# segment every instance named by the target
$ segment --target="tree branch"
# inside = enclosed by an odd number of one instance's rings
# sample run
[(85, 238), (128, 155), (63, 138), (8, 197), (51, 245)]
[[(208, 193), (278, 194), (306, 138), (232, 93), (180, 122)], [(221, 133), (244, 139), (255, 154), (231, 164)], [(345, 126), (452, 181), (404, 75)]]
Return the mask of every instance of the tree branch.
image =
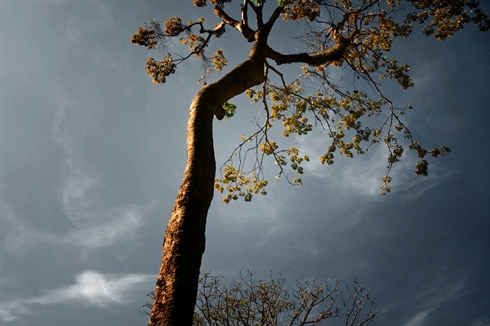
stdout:
[(351, 43), (348, 39), (339, 37), (337, 42), (335, 46), (328, 50), (317, 54), (302, 53), (285, 55), (278, 52), (267, 46), (266, 57), (271, 59), (275, 61), (277, 65), (287, 64), (294, 63), (305, 63), (311, 66), (320, 66), (325, 65), (329, 63), (338, 61), (342, 59), (348, 48)]
[(263, 6), (256, 6), (252, 4), (252, 7), (256, 15), (256, 19), (257, 25), (259, 29), (262, 29), (264, 25), (263, 20)]
[[(225, 23), (233, 27), (239, 31), (245, 38), (248, 42), (254, 42), (255, 40), (255, 31), (250, 28), (247, 24), (236, 20), (230, 17), (223, 9), (218, 6), (215, 6), (215, 11), (216, 15), (222, 19)], [(243, 14), (243, 10), (245, 9), (242, 9), (242, 16)], [(245, 13), (245, 19), (246, 17), (246, 11)]]
[(283, 7), (277, 7), (269, 19), (269, 20), (265, 25), (265, 30), (267, 33), (268, 34), (272, 28), (272, 27), (276, 21), (280, 16), (284, 9)]
[(242, 22), (242, 24), (244, 24), (248, 26), (248, 0), (244, 0), (244, 1), (241, 8)]

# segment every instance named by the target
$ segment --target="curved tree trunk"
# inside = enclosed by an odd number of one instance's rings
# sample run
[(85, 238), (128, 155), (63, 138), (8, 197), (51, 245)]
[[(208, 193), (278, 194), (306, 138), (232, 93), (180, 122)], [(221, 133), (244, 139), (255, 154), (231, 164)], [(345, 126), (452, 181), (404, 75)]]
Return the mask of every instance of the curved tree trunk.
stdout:
[(154, 299), (149, 326), (181, 326), (192, 325), (192, 320), (197, 294), (201, 260), (205, 247), (205, 229), (207, 214), (214, 192), (214, 181), (216, 168), (213, 145), (212, 125), (215, 114), (220, 120), (223, 116), (222, 104), (229, 99), (264, 81), (265, 41), (260, 40), (260, 36), (256, 35), (256, 41), (248, 59), (217, 81), (202, 88), (195, 96), (190, 107), (187, 130), (187, 163), (182, 183), (171, 214), (169, 223), (165, 234), (162, 261), (154, 295)]

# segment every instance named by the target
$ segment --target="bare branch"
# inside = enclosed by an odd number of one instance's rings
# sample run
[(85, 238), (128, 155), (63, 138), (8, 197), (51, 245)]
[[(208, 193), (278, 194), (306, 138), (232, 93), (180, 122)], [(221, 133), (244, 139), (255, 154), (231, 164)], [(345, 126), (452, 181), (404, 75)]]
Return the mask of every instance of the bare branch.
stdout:
[(350, 45), (350, 40), (343, 38), (339, 38), (339, 39), (335, 46), (328, 50), (323, 52), (311, 54), (307, 53), (289, 54), (287, 55), (277, 52), (268, 46), (266, 53), (267, 58), (269, 58), (275, 61), (277, 65), (287, 64), (294, 63), (305, 63), (315, 67), (324, 65), (344, 59), (343, 57)]
[(244, 0), (242, 5), (241, 5), (242, 23), (243, 24), (248, 26), (248, 0)]
[(266, 28), (264, 28), (267, 33), (269, 33), (277, 19), (279, 18), (284, 9), (283, 7), (277, 7), (269, 19), (269, 21), (263, 26)]
[[(368, 295), (369, 291), (362, 285), (355, 283), (347, 300), (342, 299), (341, 295), (342, 291), (339, 287), (340, 281), (335, 279), (304, 281), (297, 281), (294, 290), (290, 291), (285, 279), (281, 276), (275, 277), (271, 274), (270, 279), (266, 280), (257, 279), (253, 271), (248, 270), (246, 274), (239, 272), (237, 280), (232, 280), (228, 286), (220, 284), (220, 277), (206, 275), (200, 279), (201, 283), (194, 322), (195, 326), (214, 325), (277, 325), (279, 319), (290, 326), (295, 325), (301, 326), (316, 325), (324, 320), (335, 317), (345, 317), (347, 325), (352, 325), (356, 321), (358, 326), (365, 326), (372, 322), (381, 311), (381, 307), (373, 311), (373, 302)], [(358, 315), (354, 320), (351, 312)], [(345, 289), (349, 290), (347, 284)], [(360, 316), (364, 313), (365, 317)]]
[[(219, 6), (215, 6), (215, 11), (216, 15), (222, 19), (226, 24), (232, 26), (242, 34), (248, 42), (254, 42), (255, 40), (255, 31), (254, 31), (250, 28), (246, 22), (241, 22), (236, 20), (231, 17)], [(244, 11), (245, 10), (247, 9), (242, 9), (242, 16)], [(246, 17), (246, 12), (245, 15)]]

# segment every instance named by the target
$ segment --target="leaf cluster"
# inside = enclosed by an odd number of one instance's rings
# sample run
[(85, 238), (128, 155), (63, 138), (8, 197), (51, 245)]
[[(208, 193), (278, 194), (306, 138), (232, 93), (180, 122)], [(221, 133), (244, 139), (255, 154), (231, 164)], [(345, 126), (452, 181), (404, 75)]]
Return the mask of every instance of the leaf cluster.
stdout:
[(258, 194), (267, 195), (265, 188), (269, 182), (259, 177), (255, 171), (245, 173), (242, 168), (237, 169), (231, 164), (225, 164), (222, 170), (222, 178), (215, 178), (215, 189), (222, 194), (226, 189), (226, 196), (222, 199), (223, 203), (230, 203), (231, 200), (237, 200), (241, 197), (243, 197), (245, 201), (251, 201), (253, 194)]
[[(219, 24), (210, 30), (204, 28), (204, 19), (200, 18), (195, 22), (189, 21), (185, 26), (180, 17), (170, 17), (164, 24), (163, 30), (160, 23), (154, 20), (148, 20), (145, 27), (139, 27), (137, 31), (132, 37), (131, 42), (135, 44), (146, 47), (150, 50), (156, 49), (159, 44), (163, 50), (167, 42), (177, 37), (180, 43), (187, 46), (190, 52), (185, 56), (179, 56), (176, 60), (169, 54), (161, 60), (156, 60), (150, 57), (147, 61), (147, 72), (153, 79), (153, 83), (165, 83), (168, 76), (174, 73), (179, 63), (180, 63), (192, 56), (201, 58), (206, 68), (205, 72), (200, 81), (204, 81), (206, 73), (214, 71), (220, 71), (226, 66), (227, 62), (222, 49), (218, 49), (209, 58), (204, 52), (210, 41), (211, 37), (220, 37), (225, 31), (224, 24)], [(194, 30), (198, 28), (198, 33)]]
[(480, 31), (488, 32), (490, 28), (490, 21), (488, 17), (479, 6), (479, 2), (475, 0), (410, 0), (409, 2), (416, 9), (407, 15), (407, 21), (416, 22), (423, 24), (428, 23), (424, 26), (423, 33), (428, 36), (432, 35), (439, 40), (443, 40), (457, 32), (463, 29), (465, 24), (472, 23), (477, 25)]

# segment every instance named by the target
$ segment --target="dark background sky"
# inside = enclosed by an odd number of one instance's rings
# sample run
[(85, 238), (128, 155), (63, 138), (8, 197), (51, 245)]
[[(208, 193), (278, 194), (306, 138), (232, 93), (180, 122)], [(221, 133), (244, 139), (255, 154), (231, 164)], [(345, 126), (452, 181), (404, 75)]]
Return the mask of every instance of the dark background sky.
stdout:
[[(212, 23), (212, 8), (197, 9), (188, 1), (1, 1), (1, 296), (0, 321), (2, 325), (145, 325), (147, 317), (138, 312), (154, 285), (160, 261), (163, 234), (181, 179), (185, 161), (185, 132), (188, 107), (199, 86), (196, 82), (203, 70), (198, 60), (183, 63), (165, 85), (153, 85), (145, 72), (145, 57), (159, 55), (130, 44), (131, 35), (150, 17), (164, 22), (169, 16), (180, 16), (184, 22), (205, 16)], [(322, 166), (316, 161), (322, 150), (319, 134), (287, 139), (308, 152), (313, 160), (305, 168), (304, 187), (291, 187), (283, 180), (271, 183), (266, 197), (254, 197), (252, 203), (237, 202), (223, 206), (218, 192), (209, 213), (206, 251), (201, 269), (226, 276), (229, 281), (240, 269), (253, 268), (259, 277), (267, 277), (270, 271), (283, 274), (287, 279), (337, 276), (348, 281), (357, 274), (358, 280), (369, 282), (377, 302), (388, 306), (380, 316), (380, 325), (420, 326), (445, 325), (490, 325), (490, 244), (489, 199), (490, 37), (472, 26), (442, 43), (418, 34), (396, 44), (395, 56), (410, 65), (415, 87), (407, 92), (388, 83), (385, 89), (396, 103), (415, 106), (404, 119), (417, 138), (428, 147), (447, 145), (454, 151), (449, 156), (430, 161), (430, 174), (428, 178), (413, 177), (415, 158), (411, 152), (392, 170), (394, 192), (385, 197), (378, 194), (387, 161), (382, 146), (375, 147), (367, 156), (336, 160), (334, 166)], [(254, 130), (253, 119), (262, 109), (241, 96), (233, 100), (240, 108), (235, 118), (214, 123), (217, 163), (224, 162), (243, 134)], [(223, 47), (231, 65), (245, 59), (250, 46), (231, 28), (216, 46)], [(296, 44), (281, 23), (273, 35), (282, 51), (295, 51)], [(277, 172), (272, 165), (266, 172), (272, 181)], [(290, 66), (286, 72), (299, 75), (299, 67)]]

